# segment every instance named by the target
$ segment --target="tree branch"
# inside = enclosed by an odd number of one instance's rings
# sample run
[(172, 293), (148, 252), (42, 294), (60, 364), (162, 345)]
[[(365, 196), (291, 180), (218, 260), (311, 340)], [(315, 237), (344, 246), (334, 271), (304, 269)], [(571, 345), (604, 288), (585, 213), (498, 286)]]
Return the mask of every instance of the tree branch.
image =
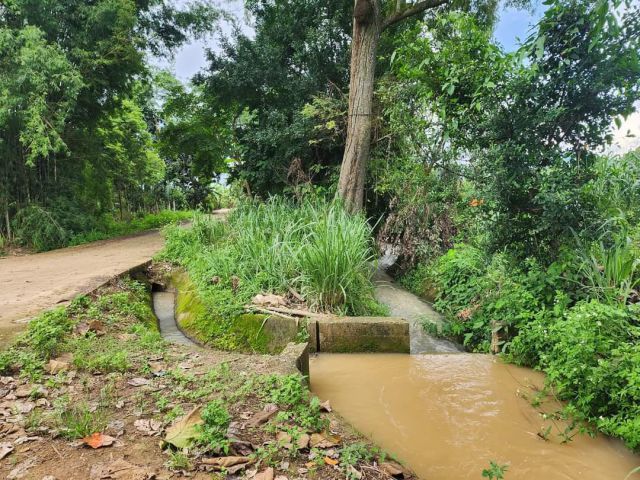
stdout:
[(449, 0), (423, 0), (404, 10), (400, 11), (396, 11), (385, 19), (382, 24), (382, 29), (384, 29), (407, 18), (418, 14), (428, 9), (435, 8), (449, 2)]

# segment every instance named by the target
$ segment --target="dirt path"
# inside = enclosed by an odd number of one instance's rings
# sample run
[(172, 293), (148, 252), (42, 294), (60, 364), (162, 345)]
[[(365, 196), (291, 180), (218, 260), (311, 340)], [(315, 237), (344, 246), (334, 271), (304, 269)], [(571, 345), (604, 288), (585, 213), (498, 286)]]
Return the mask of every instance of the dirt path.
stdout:
[(162, 248), (164, 241), (159, 231), (150, 231), (134, 236), (114, 239), (32, 255), (0, 258), (0, 349), (18, 331), (24, 328), (24, 324), (33, 316), (39, 312), (70, 300), (79, 294), (95, 289), (114, 276), (147, 261)]

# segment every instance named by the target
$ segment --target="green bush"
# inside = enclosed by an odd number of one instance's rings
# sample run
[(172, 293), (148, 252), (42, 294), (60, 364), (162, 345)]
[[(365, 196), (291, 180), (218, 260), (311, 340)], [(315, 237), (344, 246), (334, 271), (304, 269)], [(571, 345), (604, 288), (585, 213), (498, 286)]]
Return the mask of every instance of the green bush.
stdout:
[(68, 243), (71, 233), (62, 226), (58, 217), (52, 212), (44, 208), (37, 205), (31, 205), (18, 211), (12, 222), (13, 230), (16, 242), (21, 245), (30, 247), (38, 251), (44, 251), (62, 247)]

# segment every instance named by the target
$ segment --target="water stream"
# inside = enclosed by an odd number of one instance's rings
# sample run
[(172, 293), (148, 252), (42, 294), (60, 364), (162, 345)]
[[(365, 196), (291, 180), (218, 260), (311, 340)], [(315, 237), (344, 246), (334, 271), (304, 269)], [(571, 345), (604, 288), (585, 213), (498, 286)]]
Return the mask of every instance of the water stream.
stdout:
[[(640, 465), (640, 457), (631, 453), (619, 441), (602, 436), (595, 438), (580, 434), (564, 445), (560, 435), (566, 425), (545, 420), (541, 412), (557, 412), (562, 405), (549, 398), (535, 409), (530, 401), (545, 381), (541, 373), (505, 364), (493, 356), (461, 353), (457, 345), (427, 335), (421, 325), (426, 320), (438, 324), (442, 320), (430, 305), (394, 284), (384, 273), (378, 272), (375, 278), (377, 299), (389, 306), (392, 315), (406, 318), (410, 323), (412, 355), (358, 354), (322, 354), (311, 360), (311, 389), (323, 400), (330, 399), (333, 409), (374, 442), (403, 461), (423, 479), (444, 480), (480, 479), (482, 470), (492, 461), (510, 465), (505, 480), (623, 480), (632, 469)], [(549, 425), (553, 426), (546, 440), (540, 437)], [(629, 479), (640, 479), (640, 473)]]
[[(311, 362), (311, 388), (323, 400), (329, 399), (334, 409), (358, 430), (384, 449), (396, 455), (423, 479), (452, 480), (480, 479), (482, 470), (488, 466), (490, 459), (510, 466), (505, 480), (624, 480), (627, 473), (640, 464), (640, 458), (624, 448), (621, 442), (602, 436), (595, 439), (580, 434), (567, 444), (562, 444), (558, 433), (565, 425), (560, 425), (551, 432), (547, 442), (537, 435), (549, 424), (524, 396), (531, 396), (534, 390), (542, 386), (543, 378), (538, 372), (501, 363), (497, 358), (486, 355), (464, 354), (402, 355), (366, 354), (321, 354)], [(551, 400), (544, 405), (545, 411), (552, 412), (561, 406)]]
[(153, 309), (157, 318), (160, 331), (164, 339), (171, 343), (186, 345), (196, 345), (193, 341), (184, 335), (177, 325), (175, 318), (175, 293), (171, 291), (152, 291)]

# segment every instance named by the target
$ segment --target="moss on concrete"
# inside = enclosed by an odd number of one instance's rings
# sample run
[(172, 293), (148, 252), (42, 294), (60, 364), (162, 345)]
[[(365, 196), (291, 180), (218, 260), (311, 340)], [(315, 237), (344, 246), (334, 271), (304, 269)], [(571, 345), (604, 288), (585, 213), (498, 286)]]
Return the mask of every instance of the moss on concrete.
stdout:
[(229, 318), (225, 318), (216, 313), (216, 305), (198, 292), (196, 285), (191, 281), (187, 273), (183, 271), (176, 271), (171, 276), (170, 283), (177, 290), (176, 301), (176, 320), (180, 328), (190, 337), (199, 342), (219, 349), (231, 351), (266, 353), (278, 353), (297, 335), (297, 328), (294, 322), (279, 318), (260, 314), (242, 314)]

